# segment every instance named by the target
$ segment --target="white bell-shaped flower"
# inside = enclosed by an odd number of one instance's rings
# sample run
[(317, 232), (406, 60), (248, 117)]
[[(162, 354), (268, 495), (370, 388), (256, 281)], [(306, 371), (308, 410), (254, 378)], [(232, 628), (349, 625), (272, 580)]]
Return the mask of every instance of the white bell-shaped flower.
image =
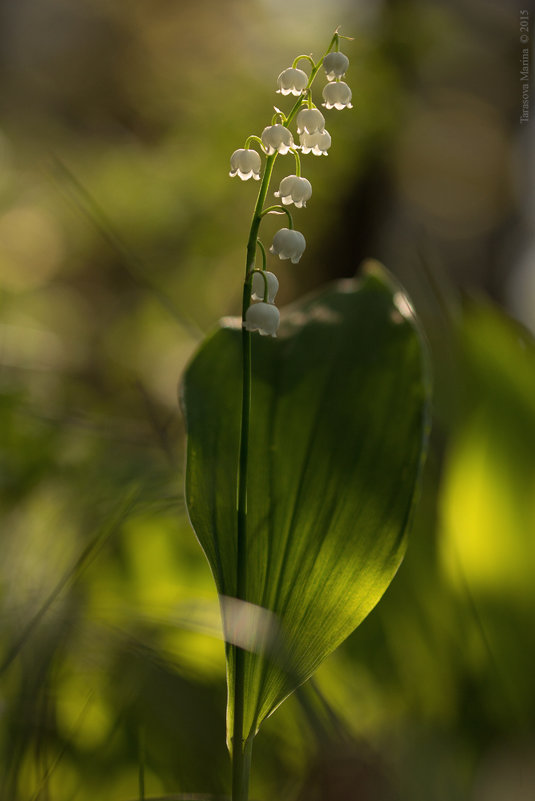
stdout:
[(299, 208), (306, 206), (306, 201), (312, 196), (312, 187), (309, 181), (305, 178), (294, 175), (290, 175), (282, 179), (279, 187), (279, 191), (274, 193), (275, 197), (279, 197), (284, 205), (289, 205), (293, 203)]
[(247, 331), (259, 331), (260, 335), (276, 337), (276, 333), (278, 329), (280, 320), (280, 315), (277, 307), (271, 304), (261, 301), (250, 305), (246, 312), (245, 321), (244, 325)]
[(332, 82), (325, 85), (322, 94), (325, 101), (324, 106), (328, 109), (335, 108), (339, 110), (346, 108), (352, 108), (351, 100), (352, 94), (350, 87), (344, 82), (340, 81), (338, 82)]
[(323, 60), (323, 66), (325, 70), (327, 79), (329, 81), (342, 78), (345, 74), (349, 66), (349, 60), (346, 55), (340, 52), (332, 52), (327, 54)]
[(300, 147), (303, 154), (307, 154), (311, 152), (315, 155), (328, 155), (327, 152), (331, 144), (331, 137), (327, 130), (325, 130), (312, 134), (304, 133), (300, 135)]
[(298, 96), (304, 91), (308, 83), (308, 76), (304, 71), (296, 68), (290, 67), (281, 72), (277, 80), (278, 87), (277, 92), (286, 95), (290, 94)]
[(265, 128), (261, 135), (261, 139), (269, 156), (277, 152), (282, 155), (286, 154), (294, 144), (293, 137), (289, 129), (281, 124), (276, 124)]
[(259, 175), (261, 167), (261, 158), (258, 152), (252, 149), (238, 149), (231, 155), (230, 164), (231, 168), (229, 174), (233, 178), (236, 174), (243, 180), (247, 180), (252, 177), (256, 180), (259, 180)]
[(296, 120), (298, 134), (304, 133), (313, 134), (324, 130), (325, 126), (325, 119), (322, 113), (317, 109), (312, 109), (304, 108), (298, 114)]
[(306, 247), (306, 243), (303, 234), (295, 230), (286, 228), (281, 228), (275, 235), (270, 250), (271, 254), (278, 255), (280, 259), (291, 259), (292, 263), (297, 263), (300, 259)]
[(272, 272), (264, 271), (261, 273), (257, 271), (253, 273), (252, 282), (252, 299), (264, 301), (265, 291), (265, 281), (263, 275), (267, 281), (268, 297), (268, 303), (272, 304), (274, 301), (279, 287), (279, 283), (277, 277)]

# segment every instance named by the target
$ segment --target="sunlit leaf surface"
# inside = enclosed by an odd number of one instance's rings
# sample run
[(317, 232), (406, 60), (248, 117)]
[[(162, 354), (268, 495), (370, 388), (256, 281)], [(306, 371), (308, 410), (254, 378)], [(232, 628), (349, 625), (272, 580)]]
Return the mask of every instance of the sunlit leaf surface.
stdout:
[[(428, 386), (423, 347), (406, 298), (376, 264), (362, 281), (346, 280), (290, 308), (277, 339), (253, 336), (253, 376), (248, 507), (246, 604), (231, 600), (236, 594), (236, 472), (239, 438), (241, 391), (241, 331), (230, 321), (201, 347), (184, 376), (183, 397), (188, 432), (187, 501), (191, 521), (212, 568), (222, 602), (227, 639), (247, 649), (245, 735), (252, 732), (336, 648), (375, 606), (396, 572), (405, 550), (405, 536), (420, 468), (426, 433)], [(232, 688), (233, 659), (229, 648), (229, 684)], [(233, 693), (229, 695), (229, 724), (233, 714)]]

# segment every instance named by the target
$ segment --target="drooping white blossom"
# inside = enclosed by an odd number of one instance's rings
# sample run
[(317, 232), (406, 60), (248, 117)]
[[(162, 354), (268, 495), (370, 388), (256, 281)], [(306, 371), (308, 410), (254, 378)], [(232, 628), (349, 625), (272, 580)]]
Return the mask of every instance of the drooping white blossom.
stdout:
[(340, 52), (332, 52), (327, 54), (323, 60), (323, 66), (325, 70), (327, 79), (329, 81), (342, 78), (345, 74), (349, 66), (349, 60), (346, 55)]
[(279, 197), (284, 205), (289, 205), (293, 203), (299, 208), (306, 206), (306, 201), (312, 196), (312, 187), (309, 181), (305, 178), (294, 175), (290, 175), (282, 179), (278, 191), (274, 193), (275, 197)]
[(303, 154), (307, 154), (311, 152), (315, 155), (328, 155), (327, 152), (331, 144), (331, 137), (327, 130), (325, 130), (313, 134), (303, 133), (300, 136), (300, 147)]
[(280, 315), (277, 307), (272, 304), (261, 301), (250, 305), (246, 312), (244, 325), (247, 331), (257, 331), (264, 336), (271, 336), (276, 337), (276, 333), (278, 329), (280, 320)]
[(294, 144), (293, 137), (289, 129), (281, 124), (277, 124), (267, 127), (262, 131), (261, 139), (269, 156), (277, 152), (282, 155), (286, 154)]
[(296, 120), (298, 134), (305, 133), (312, 134), (323, 131), (325, 127), (325, 119), (322, 113), (317, 109), (312, 109), (304, 108), (298, 114)]
[(308, 83), (308, 76), (303, 70), (291, 67), (281, 72), (277, 80), (278, 87), (277, 92), (286, 95), (290, 94), (298, 96), (304, 91)]
[(300, 259), (306, 247), (306, 243), (303, 234), (296, 230), (285, 228), (281, 228), (275, 235), (270, 250), (271, 254), (278, 255), (280, 259), (291, 259), (292, 263), (297, 263)]
[(325, 102), (323, 105), (328, 109), (335, 108), (339, 110), (346, 108), (352, 108), (351, 100), (352, 94), (350, 87), (344, 82), (340, 81), (326, 84), (322, 92)]
[(254, 272), (252, 279), (252, 300), (264, 300), (265, 292), (265, 282), (263, 276), (266, 278), (268, 291), (268, 303), (272, 304), (274, 302), (279, 286), (278, 278), (271, 271), (263, 271), (263, 273), (258, 272)]
[(259, 181), (261, 165), (261, 158), (258, 152), (252, 149), (238, 149), (231, 155), (230, 164), (231, 168), (229, 174), (233, 178), (236, 174), (244, 181), (252, 177)]

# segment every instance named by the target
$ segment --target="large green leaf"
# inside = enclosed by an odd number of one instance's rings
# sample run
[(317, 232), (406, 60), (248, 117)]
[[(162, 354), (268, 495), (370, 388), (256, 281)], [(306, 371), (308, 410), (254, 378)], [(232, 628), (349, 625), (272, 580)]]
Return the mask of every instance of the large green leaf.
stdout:
[[(405, 296), (377, 264), (361, 281), (347, 279), (292, 307), (283, 318), (279, 338), (252, 336), (252, 385), (245, 604), (224, 600), (236, 596), (237, 521), (236, 486), (241, 404), (241, 333), (236, 322), (229, 321), (201, 346), (184, 376), (183, 397), (188, 437), (186, 492), (190, 520), (210, 563), (222, 602), (228, 640), (248, 648), (245, 667), (246, 686), (244, 736), (255, 732), (260, 724), (345, 639), (378, 602), (396, 572), (405, 550), (405, 536), (422, 460), (427, 426), (428, 384), (423, 345)], [(233, 649), (228, 649), (229, 689), (234, 674)], [(229, 693), (229, 724), (233, 716), (232, 689)]]

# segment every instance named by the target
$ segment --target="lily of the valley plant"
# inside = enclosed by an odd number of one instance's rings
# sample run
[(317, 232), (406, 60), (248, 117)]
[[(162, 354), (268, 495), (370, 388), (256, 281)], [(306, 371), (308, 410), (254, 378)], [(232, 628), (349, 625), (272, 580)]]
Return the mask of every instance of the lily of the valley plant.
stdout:
[[(275, 274), (267, 270), (265, 246), (258, 235), (263, 217), (271, 213), (284, 213), (289, 223), (275, 233), (269, 252), (281, 260), (290, 260), (294, 264), (300, 261), (306, 247), (305, 235), (294, 228), (294, 219), (287, 206), (304, 207), (312, 195), (312, 184), (302, 175), (299, 151), (303, 154), (326, 155), (331, 145), (331, 137), (326, 129), (324, 116), (313, 101), (312, 86), (319, 72), (323, 69), (327, 82), (323, 90), (324, 106), (328, 109), (351, 108), (352, 93), (348, 85), (341, 80), (349, 67), (349, 59), (339, 50), (342, 35), (336, 30), (325, 55), (316, 62), (310, 55), (298, 55), (290, 67), (283, 70), (277, 78), (278, 93), (297, 97), (288, 114), (276, 108), (270, 125), (266, 126), (259, 137), (253, 134), (247, 137), (244, 148), (236, 150), (231, 156), (230, 177), (237, 175), (244, 181), (253, 178), (261, 181), (247, 244), (242, 313), (242, 390), (241, 433), (238, 469), (238, 498), (237, 559), (245, 552), (247, 535), (247, 482), (249, 455), (249, 431), (251, 403), (251, 331), (266, 336), (276, 336), (280, 320), (279, 312), (274, 302), (279, 283)], [(233, 766), (232, 801), (243, 801), (247, 798), (250, 755), (246, 753), (239, 697), (244, 691), (244, 669), (243, 650), (235, 645), (234, 693), (236, 706), (231, 743)], [(295, 170), (283, 177), (274, 195), (283, 205), (266, 205), (275, 161), (280, 157), (295, 159)], [(246, 601), (244, 568), (238, 571), (237, 598)], [(299, 140), (297, 145), (291, 129), (294, 122)], [(261, 256), (260, 266), (256, 266), (258, 252)], [(299, 64), (308, 67), (308, 72), (300, 68)], [(261, 152), (252, 149), (254, 144)]]
[[(227, 741), (232, 757), (232, 801), (247, 801), (253, 740), (264, 719), (313, 674), (324, 659), (346, 639), (380, 600), (401, 562), (425, 444), (428, 396), (423, 344), (408, 299), (382, 267), (373, 264), (362, 279), (349, 279), (299, 301), (281, 320), (275, 303), (279, 282), (270, 260), (299, 262), (306, 250), (305, 235), (295, 227), (292, 213), (305, 217), (314, 188), (302, 172), (301, 156), (326, 156), (332, 142), (322, 112), (314, 103), (312, 88), (320, 74), (327, 80), (322, 90), (323, 107), (331, 114), (351, 107), (351, 90), (343, 79), (350, 63), (339, 47), (344, 37), (336, 30), (324, 56), (316, 61), (309, 55), (300, 55), (278, 76), (278, 94), (294, 99), (288, 113), (278, 109), (259, 135), (252, 134), (230, 158), (230, 176), (260, 182), (247, 242), (241, 320), (226, 322), (202, 344), (185, 373), (182, 394), (188, 438), (186, 478), (186, 498), (189, 517), (210, 564), (221, 601), (227, 660)], [(284, 215), (284, 224), (265, 245), (261, 236), (262, 221), (269, 214)], [(280, 176), (270, 190), (276, 161), (282, 167)]]

